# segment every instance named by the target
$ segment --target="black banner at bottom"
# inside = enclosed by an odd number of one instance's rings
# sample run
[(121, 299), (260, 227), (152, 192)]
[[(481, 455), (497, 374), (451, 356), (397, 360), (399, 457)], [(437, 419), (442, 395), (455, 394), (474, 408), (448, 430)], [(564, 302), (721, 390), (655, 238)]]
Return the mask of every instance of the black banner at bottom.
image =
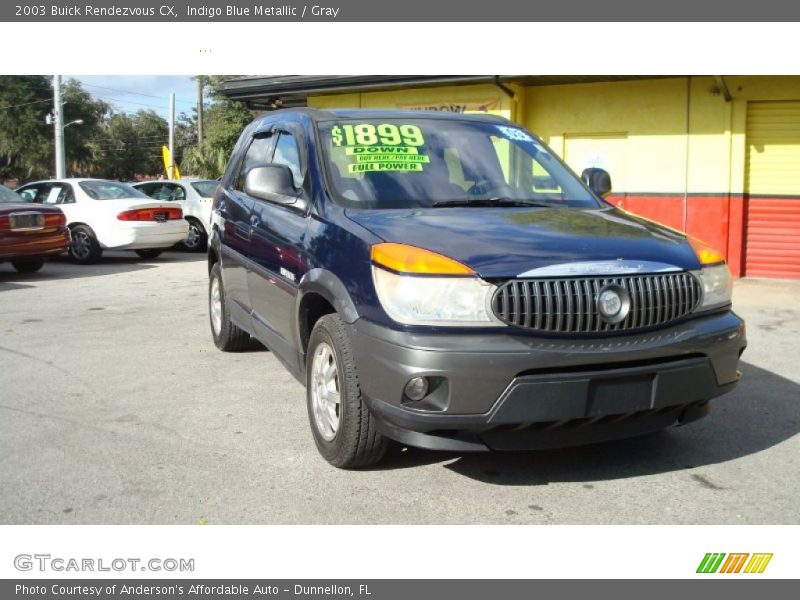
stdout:
[(755, 576), (747, 577), (711, 576), (689, 580), (425, 580), (418, 579), (308, 580), (278, 579), (274, 580), (192, 579), (131, 580), (109, 579), (81, 580), (74, 579), (0, 580), (0, 595), (1, 599), (72, 600), (98, 599), (105, 600), (156, 599), (161, 600), (187, 598), (199, 600), (236, 599), (263, 599), (269, 597), (279, 600), (346, 600), (352, 598), (363, 600), (487, 600), (541, 598), (646, 598), (650, 600), (674, 600), (679, 597), (695, 597), (699, 594), (725, 595), (726, 600), (752, 600), (757, 593), (759, 599), (797, 597), (798, 582), (794, 580), (759, 579)]

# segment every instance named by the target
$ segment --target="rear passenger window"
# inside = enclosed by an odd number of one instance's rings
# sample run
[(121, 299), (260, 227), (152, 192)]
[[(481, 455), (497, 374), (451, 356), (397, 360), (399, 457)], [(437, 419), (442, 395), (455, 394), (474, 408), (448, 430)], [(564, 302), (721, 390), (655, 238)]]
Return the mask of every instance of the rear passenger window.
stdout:
[(269, 154), (271, 150), (273, 141), (273, 136), (264, 136), (254, 138), (243, 159), (238, 176), (234, 183), (235, 190), (244, 191), (244, 185), (245, 179), (250, 170), (259, 166), (265, 166), (269, 161)]
[(136, 187), (139, 191), (150, 197), (152, 197), (153, 196), (154, 184), (150, 183), (146, 184), (144, 184)]
[(293, 175), (295, 188), (300, 188), (303, 184), (303, 177), (299, 155), (299, 150), (294, 136), (287, 132), (281, 132), (277, 142), (273, 159), (273, 164), (279, 164), (288, 166), (291, 170)]
[[(75, 202), (74, 193), (70, 184), (65, 184), (61, 186), (56, 197), (56, 204), (69, 204)], [(58, 186), (54, 186), (50, 193), (52, 194), (54, 190), (58, 188)]]

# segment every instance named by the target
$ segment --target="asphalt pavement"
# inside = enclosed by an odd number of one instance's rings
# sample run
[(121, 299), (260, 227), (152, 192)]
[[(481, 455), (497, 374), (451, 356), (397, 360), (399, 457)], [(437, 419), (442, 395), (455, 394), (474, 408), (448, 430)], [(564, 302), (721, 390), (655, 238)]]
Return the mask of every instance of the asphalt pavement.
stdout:
[(307, 421), (304, 390), (266, 349), (225, 355), (214, 348), (208, 327), (205, 256), (171, 251), (150, 262), (123, 252), (107, 253), (99, 265), (79, 266), (58, 258), (33, 275), (19, 275), (5, 262), (0, 269), (0, 524), (261, 524), (391, 523), (592, 524), (800, 524), (800, 282), (743, 280), (736, 283), (734, 309), (748, 321), (749, 346), (742, 361), (743, 380), (734, 392), (714, 402), (711, 416), (688, 426), (634, 439), (577, 448), (529, 453), (453, 454), (394, 447), (383, 464), (369, 470), (343, 471), (330, 467), (316, 452)]

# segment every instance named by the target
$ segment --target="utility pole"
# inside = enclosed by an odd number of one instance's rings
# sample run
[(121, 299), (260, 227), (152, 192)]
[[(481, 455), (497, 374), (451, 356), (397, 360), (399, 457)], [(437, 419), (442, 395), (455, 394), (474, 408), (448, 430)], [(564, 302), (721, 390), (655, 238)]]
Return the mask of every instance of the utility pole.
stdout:
[(203, 141), (203, 114), (204, 110), (203, 103), (203, 89), (204, 85), (203, 80), (203, 76), (197, 76), (197, 127), (198, 145), (202, 145)]
[(55, 158), (56, 178), (60, 179), (66, 177), (64, 138), (63, 113), (63, 106), (61, 90), (61, 75), (55, 75), (53, 80), (54, 98), (54, 120), (55, 142)]
[(170, 179), (174, 178), (175, 165), (174, 152), (174, 141), (175, 119), (175, 93), (170, 93), (169, 100), (169, 161), (170, 163), (167, 175)]

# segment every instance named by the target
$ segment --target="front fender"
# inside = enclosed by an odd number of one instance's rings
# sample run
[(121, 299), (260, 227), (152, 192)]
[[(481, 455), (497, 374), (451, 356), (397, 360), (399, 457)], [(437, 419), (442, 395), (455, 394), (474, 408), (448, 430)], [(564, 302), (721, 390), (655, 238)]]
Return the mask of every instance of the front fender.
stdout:
[(315, 268), (310, 270), (304, 275), (299, 284), (299, 292), (296, 297), (295, 314), (299, 314), (299, 310), (304, 296), (309, 293), (316, 293), (323, 297), (330, 303), (345, 322), (353, 324), (360, 316), (350, 295), (342, 281), (332, 272), (322, 268)]

